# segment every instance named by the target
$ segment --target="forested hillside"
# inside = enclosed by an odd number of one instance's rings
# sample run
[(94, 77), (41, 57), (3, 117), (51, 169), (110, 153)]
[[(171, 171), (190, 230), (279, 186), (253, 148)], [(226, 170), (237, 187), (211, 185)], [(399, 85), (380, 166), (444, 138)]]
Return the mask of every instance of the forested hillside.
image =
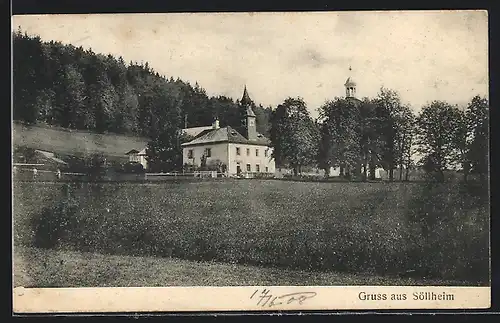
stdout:
[[(168, 122), (174, 128), (178, 128), (210, 125), (216, 115), (219, 119), (221, 126), (230, 125), (239, 127), (241, 114), (237, 100), (223, 96), (209, 97), (204, 89), (196, 83), (192, 85), (178, 78), (159, 74), (146, 63), (125, 62), (122, 57), (106, 56), (84, 48), (53, 41), (47, 42), (18, 30), (13, 33), (13, 66), (14, 98), (13, 119), (31, 124), (41, 123), (73, 129), (84, 129), (100, 133), (109, 132), (121, 134), (132, 134), (153, 138)], [(257, 116), (257, 126), (259, 133), (268, 134), (270, 109), (258, 105), (253, 108)]]

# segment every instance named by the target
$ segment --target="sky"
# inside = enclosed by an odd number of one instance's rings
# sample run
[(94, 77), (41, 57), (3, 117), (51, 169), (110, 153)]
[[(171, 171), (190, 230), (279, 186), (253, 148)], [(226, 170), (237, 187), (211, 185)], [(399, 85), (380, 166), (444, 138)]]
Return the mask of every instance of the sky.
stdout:
[(400, 94), (402, 101), (417, 111), (425, 104), (434, 100), (444, 100), (453, 104), (465, 104), (475, 95), (488, 96), (488, 17), (486, 11), (377, 11), (345, 12), (228, 13), (111, 14), (18, 16), (12, 17), (12, 30), (21, 29), (32, 35), (38, 35), (45, 41), (54, 40), (88, 48), (100, 53), (123, 57), (125, 61), (147, 62), (156, 71), (168, 77), (180, 78), (193, 84), (197, 82), (206, 90), (208, 95), (223, 95), (240, 99), (245, 85), (251, 97), (257, 104), (276, 106), (289, 96), (303, 98), (313, 116), (317, 115), (316, 110), (327, 100), (345, 95), (344, 84), (348, 76), (356, 80), (358, 97), (375, 97), (381, 86), (395, 90)]

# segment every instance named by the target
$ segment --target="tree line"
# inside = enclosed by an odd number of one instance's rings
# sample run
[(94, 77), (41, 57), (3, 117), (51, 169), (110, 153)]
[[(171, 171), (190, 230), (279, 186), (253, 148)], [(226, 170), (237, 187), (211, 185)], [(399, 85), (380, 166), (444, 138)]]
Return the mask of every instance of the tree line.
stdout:
[[(180, 143), (183, 139), (179, 130), (186, 127), (207, 126), (217, 117), (221, 127), (228, 126), (239, 127), (243, 112), (239, 101), (225, 96), (208, 96), (205, 90), (196, 83), (193, 85), (180, 79), (161, 75), (149, 66), (148, 62), (130, 62), (126, 64), (123, 58), (96, 53), (92, 50), (55, 41), (42, 41), (39, 36), (31, 36), (19, 29), (13, 32), (13, 120), (29, 124), (44, 123), (50, 125), (73, 129), (88, 130), (101, 133), (127, 134), (146, 137), (150, 140), (149, 149), (152, 167), (159, 171), (179, 167)], [(253, 106), (257, 121), (257, 130), (267, 136), (271, 108), (259, 104)]]
[(362, 180), (375, 179), (375, 169), (382, 168), (388, 172), (389, 180), (395, 180), (393, 171), (398, 170), (399, 180), (408, 180), (410, 170), (420, 167), (435, 180), (444, 181), (444, 171), (449, 170), (460, 170), (466, 182), (470, 174), (476, 174), (484, 179), (488, 172), (488, 157), (489, 125), (488, 116), (489, 104), (486, 98), (475, 96), (466, 107), (461, 108), (443, 101), (434, 101), (424, 106), (419, 113), (415, 113), (410, 106), (403, 104), (397, 91), (381, 87), (377, 97), (359, 100), (351, 98), (335, 98), (324, 103), (319, 109), (319, 119), (313, 120), (302, 98), (288, 98), (271, 113), (270, 136), (274, 150), (273, 154), (278, 168), (287, 167), (292, 169), (295, 175), (300, 174), (303, 166), (314, 166), (325, 170), (325, 175), (329, 174), (331, 167), (338, 168), (341, 177), (358, 178)]
[[(47, 42), (18, 30), (13, 33), (13, 120), (31, 124), (41, 123), (68, 128), (148, 137), (148, 161), (152, 171), (166, 171), (182, 169), (182, 152), (180, 144), (189, 139), (182, 135), (181, 128), (210, 125), (216, 116), (222, 127), (229, 125), (240, 131), (245, 110), (238, 100), (223, 96), (208, 96), (200, 85), (161, 75), (145, 63), (130, 62), (126, 64), (122, 57), (99, 54), (87, 49), (54, 41)], [(331, 167), (338, 167), (342, 177), (360, 177), (364, 180), (375, 178), (375, 168), (384, 168), (389, 174), (390, 181), (394, 179), (394, 171), (398, 169), (399, 180), (408, 179), (410, 169), (420, 166), (439, 181), (444, 180), (444, 170), (460, 168), (466, 181), (469, 174), (477, 174), (483, 178), (488, 172), (488, 143), (489, 139), (488, 100), (479, 96), (474, 97), (466, 108), (460, 108), (443, 101), (434, 101), (423, 107), (418, 114), (402, 102), (397, 92), (382, 87), (377, 96), (360, 100), (337, 97), (324, 103), (319, 109), (319, 118), (313, 120), (303, 98), (288, 98), (274, 109), (250, 102), (257, 118), (257, 131), (271, 138), (276, 167), (289, 167), (298, 175), (305, 166), (320, 167), (328, 174)], [(421, 158), (416, 165), (414, 157), (417, 153)]]

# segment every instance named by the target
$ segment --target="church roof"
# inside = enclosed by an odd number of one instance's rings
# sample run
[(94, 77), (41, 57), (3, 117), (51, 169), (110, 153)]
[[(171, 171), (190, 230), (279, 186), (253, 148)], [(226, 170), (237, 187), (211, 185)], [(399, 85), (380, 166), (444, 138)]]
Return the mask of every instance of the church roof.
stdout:
[(251, 99), (250, 98), (245, 84), (243, 95), (241, 101), (243, 103), (247, 103), (251, 102)]
[(199, 134), (192, 140), (189, 142), (183, 143), (182, 146), (192, 146), (210, 144), (227, 142), (230, 143), (235, 143), (248, 144), (268, 146), (270, 143), (269, 139), (258, 133), (256, 140), (248, 140), (236, 130), (229, 126), (223, 128), (213, 129), (203, 131)]
[(252, 101), (249, 95), (245, 84), (243, 95), (240, 101), (240, 103), (244, 106), (246, 106), (246, 116), (256, 117), (254, 116), (256, 116), (251, 106)]
[(347, 79), (345, 84), (343, 85), (348, 86), (355, 86), (356, 84), (356, 83), (351, 77), (347, 77), (349, 78)]

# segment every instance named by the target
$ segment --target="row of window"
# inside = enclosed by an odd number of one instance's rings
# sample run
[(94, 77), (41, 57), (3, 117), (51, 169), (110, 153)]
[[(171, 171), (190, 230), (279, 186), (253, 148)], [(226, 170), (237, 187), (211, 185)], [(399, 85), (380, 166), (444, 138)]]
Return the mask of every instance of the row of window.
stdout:
[[(240, 147), (236, 147), (236, 155), (241, 155), (241, 152)], [(257, 147), (255, 150), (255, 156), (259, 157), (259, 150)], [(250, 156), (250, 148), (246, 148), (246, 155), (249, 156)], [(268, 155), (268, 149), (265, 149), (264, 152), (264, 156), (267, 157)]]
[[(211, 148), (205, 148), (204, 153), (204, 154), (207, 158), (211, 157)], [(192, 149), (191, 149), (189, 150), (188, 151), (188, 158), (190, 159), (194, 158), (194, 154)]]
[[(246, 164), (246, 168), (247, 172), (252, 172), (251, 164)], [(258, 165), (257, 163), (255, 166), (255, 172), (261, 172), (260, 167), (259, 163)], [(266, 173), (269, 172), (269, 169), (266, 165), (265, 170)]]
[[(205, 148), (204, 154), (207, 158), (211, 157), (211, 148)], [(188, 158), (192, 159), (194, 155), (192, 149), (188, 150)], [(241, 155), (241, 152), (240, 147), (236, 147), (236, 155)], [(257, 147), (255, 150), (255, 156), (258, 157), (259, 155), (259, 150)], [(249, 156), (250, 156), (250, 148), (246, 148), (246, 155)], [(264, 152), (264, 156), (267, 157), (268, 157), (268, 149), (265, 149)]]

